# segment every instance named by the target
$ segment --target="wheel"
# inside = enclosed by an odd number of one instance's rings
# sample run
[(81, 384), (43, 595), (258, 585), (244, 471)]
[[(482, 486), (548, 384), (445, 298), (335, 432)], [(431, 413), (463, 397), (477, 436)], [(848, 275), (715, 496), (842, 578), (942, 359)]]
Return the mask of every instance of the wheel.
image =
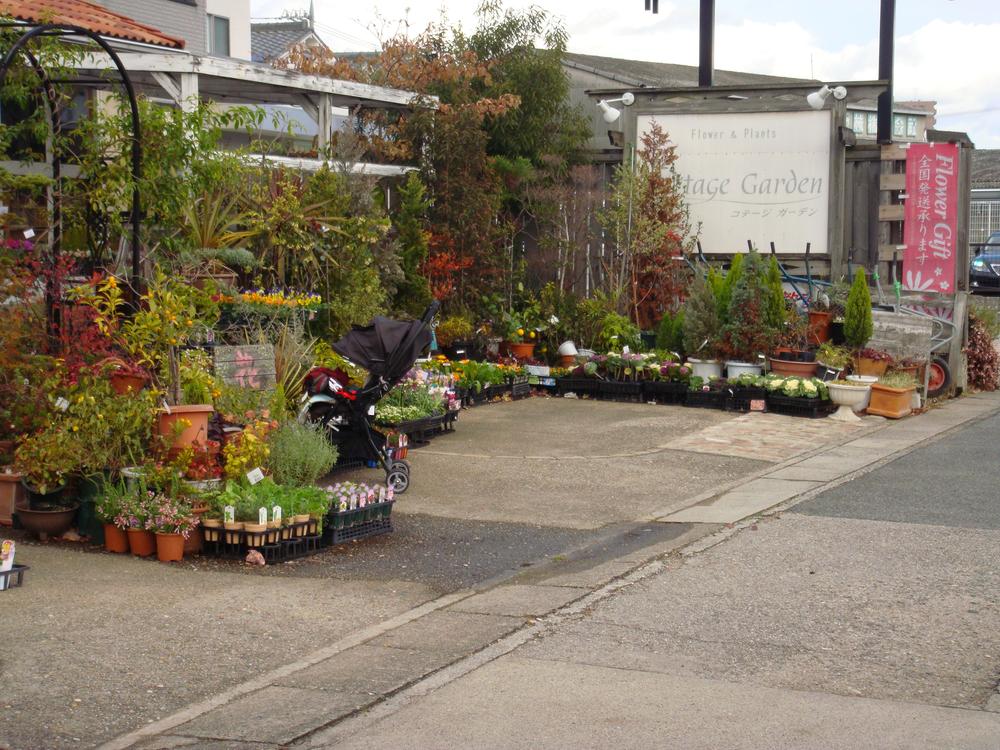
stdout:
[(947, 392), (952, 384), (952, 376), (947, 362), (941, 357), (934, 356), (931, 360), (929, 366), (930, 368), (928, 382), (928, 397), (932, 398), (940, 396)]
[(393, 462), (386, 476), (386, 482), (388, 486), (392, 487), (395, 493), (405, 493), (409, 486), (410, 480), (410, 465), (405, 461), (399, 460)]

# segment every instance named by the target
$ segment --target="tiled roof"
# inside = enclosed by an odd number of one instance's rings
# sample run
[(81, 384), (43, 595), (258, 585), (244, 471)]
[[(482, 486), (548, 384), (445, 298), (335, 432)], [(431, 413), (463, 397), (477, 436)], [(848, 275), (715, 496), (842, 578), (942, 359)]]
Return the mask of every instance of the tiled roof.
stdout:
[[(698, 80), (698, 66), (630, 60), (567, 52), (563, 54), (564, 63), (571, 67), (577, 67), (622, 83), (628, 86), (668, 87), (696, 85)], [(808, 80), (757, 74), (721, 70), (715, 69), (714, 74), (714, 83), (721, 86), (735, 85), (802, 83)]]
[(307, 19), (292, 19), (284, 21), (257, 23), (251, 23), (251, 60), (258, 62), (269, 62), (280, 57), (287, 52), (296, 44), (310, 36), (313, 32)]
[(184, 48), (184, 41), (166, 35), (154, 28), (85, 0), (0, 0), (0, 16), (8, 16), (31, 24), (53, 23), (77, 26), (94, 32), (102, 36), (174, 48)]
[(973, 149), (972, 153), (971, 172), (971, 184), (972, 188), (991, 189), (1000, 189), (1000, 149)]

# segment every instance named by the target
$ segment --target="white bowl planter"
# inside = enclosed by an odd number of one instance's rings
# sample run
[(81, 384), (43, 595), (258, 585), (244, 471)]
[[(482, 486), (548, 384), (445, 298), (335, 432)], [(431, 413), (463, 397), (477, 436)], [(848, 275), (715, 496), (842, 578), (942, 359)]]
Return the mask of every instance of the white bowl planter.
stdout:
[(731, 379), (738, 377), (745, 374), (749, 374), (755, 376), (760, 376), (763, 370), (761, 365), (747, 362), (735, 361), (726, 361), (726, 367), (727, 377)]
[(706, 380), (713, 378), (720, 378), (722, 375), (722, 363), (717, 360), (702, 360), (689, 357), (688, 362), (692, 369), (692, 376), (700, 377)]
[(848, 385), (829, 383), (827, 385), (831, 401), (839, 406), (838, 411), (831, 417), (841, 421), (850, 422), (860, 421), (856, 413), (866, 408), (870, 398), (871, 386), (868, 384)]

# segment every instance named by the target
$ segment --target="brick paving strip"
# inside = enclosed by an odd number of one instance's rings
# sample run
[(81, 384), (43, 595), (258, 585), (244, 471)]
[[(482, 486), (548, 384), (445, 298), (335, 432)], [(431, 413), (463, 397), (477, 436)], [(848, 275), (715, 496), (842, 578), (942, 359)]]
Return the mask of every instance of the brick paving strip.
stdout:
[[(980, 394), (946, 403), (917, 418), (896, 423), (872, 425), (832, 447), (809, 450), (810, 441), (804, 438), (805, 451), (731, 486), (682, 501), (687, 507), (670, 506), (642, 521), (697, 524), (684, 535), (588, 568), (568, 566), (533, 571), (482, 591), (462, 591), (435, 599), (376, 625), (358, 631), (306, 657), (242, 683), (101, 746), (102, 750), (153, 749), (208, 746), (243, 747), (327, 746), (356, 731), (359, 725), (390, 713), (525, 643), (551, 624), (576, 615), (597, 602), (668, 567), (670, 555), (690, 556), (712, 547), (753, 522), (755, 516), (774, 513), (909, 452), (921, 444), (1000, 411), (1000, 394)], [(814, 435), (812, 425), (801, 427), (801, 435)], [(705, 439), (696, 448), (706, 451), (709, 440)]]

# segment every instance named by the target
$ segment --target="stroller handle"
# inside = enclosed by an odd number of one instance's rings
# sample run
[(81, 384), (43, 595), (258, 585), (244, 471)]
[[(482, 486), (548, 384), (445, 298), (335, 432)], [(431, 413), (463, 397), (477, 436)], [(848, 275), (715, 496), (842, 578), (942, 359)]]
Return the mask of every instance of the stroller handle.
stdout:
[(439, 300), (434, 300), (429, 305), (421, 319), (422, 323), (426, 326), (430, 324), (434, 317), (440, 309), (441, 303)]

